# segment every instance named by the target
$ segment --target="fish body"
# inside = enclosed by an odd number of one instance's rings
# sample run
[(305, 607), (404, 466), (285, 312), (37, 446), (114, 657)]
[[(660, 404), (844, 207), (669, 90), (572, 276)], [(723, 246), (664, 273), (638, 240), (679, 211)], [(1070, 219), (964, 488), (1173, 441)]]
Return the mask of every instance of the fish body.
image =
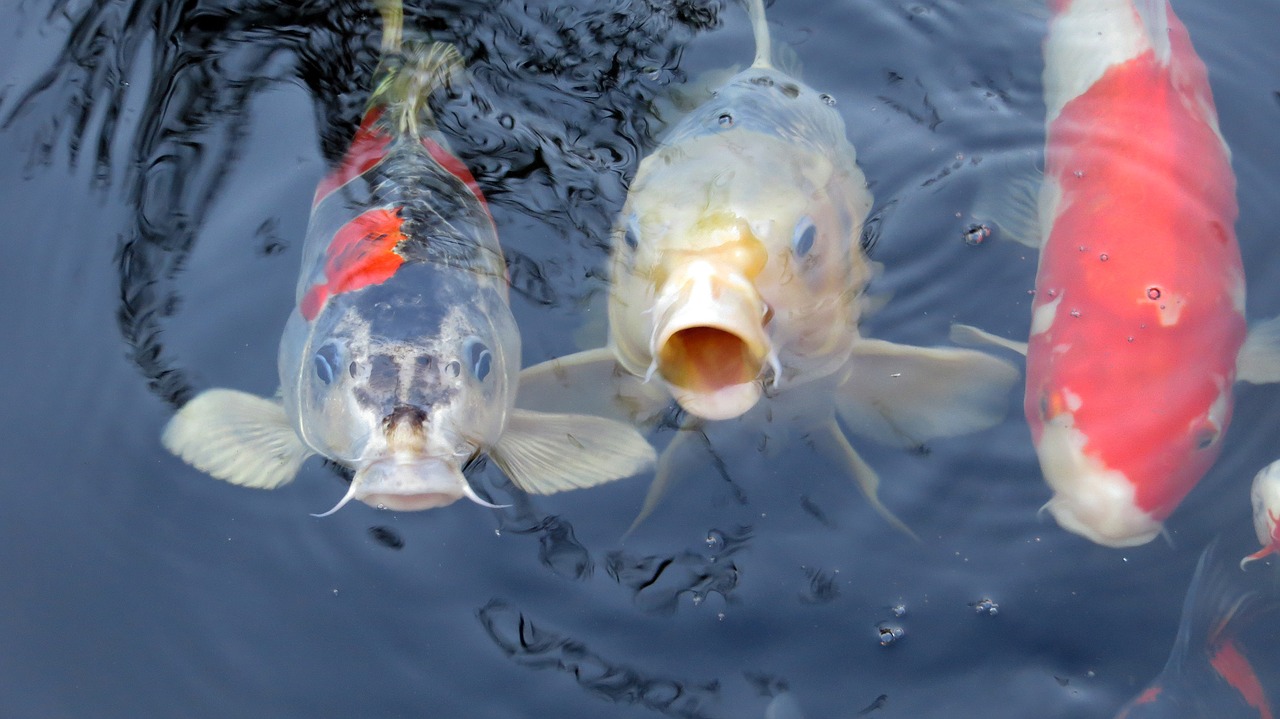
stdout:
[[(761, 0), (747, 3), (757, 46), (753, 65), (729, 78), (672, 127), (639, 165), (612, 235), (608, 347), (552, 360), (524, 371), (523, 386), (547, 385), (521, 397), (540, 407), (557, 407), (569, 396), (579, 400), (591, 392), (608, 395), (594, 410), (642, 422), (674, 399), (687, 414), (686, 430), (705, 422), (743, 417), (762, 404), (767, 417), (779, 402), (807, 388), (799, 432), (847, 468), (872, 498), (878, 479), (849, 444), (835, 416), (853, 431), (902, 446), (917, 446), (925, 439), (977, 430), (1001, 419), (1017, 372), (1009, 363), (972, 350), (909, 347), (861, 337), (858, 326), (874, 266), (860, 245), (863, 224), (873, 200), (833, 98), (772, 65), (769, 33)], [(670, 480), (674, 458), (692, 432), (682, 432), (664, 453), (642, 518)], [(792, 417), (797, 402), (778, 409)]]
[(1161, 531), (1163, 522), (1217, 458), (1232, 412), (1237, 359), (1246, 337), (1244, 272), (1234, 230), (1237, 208), (1229, 151), (1220, 131), (1204, 64), (1193, 50), (1185, 28), (1164, 0), (1055, 0), (1045, 47), (1046, 155), (1039, 216), (1044, 231), (1028, 346), (1025, 410), (1044, 475), (1055, 494), (1047, 506), (1061, 526), (1101, 544), (1120, 547), (1146, 543)]
[(1274, 682), (1254, 670), (1241, 639), (1256, 633), (1258, 618), (1275, 610), (1277, 602), (1274, 589), (1256, 589), (1211, 547), (1202, 554), (1186, 596), (1178, 634), (1168, 662), (1158, 677), (1119, 711), (1115, 719), (1275, 719), (1274, 708), (1266, 690), (1269, 685), (1274, 691)]
[(1262, 546), (1260, 550), (1244, 558), (1241, 562), (1242, 568), (1248, 563), (1280, 552), (1280, 460), (1270, 464), (1255, 475), (1251, 489), (1251, 500), (1255, 530), (1258, 541)]
[(368, 109), (345, 157), (317, 188), (305, 242), (296, 303), (283, 332), (278, 359), (281, 387), (278, 402), (223, 388), (204, 392), (182, 408), (165, 430), (164, 443), (175, 453), (207, 472), (237, 484), (272, 488), (291, 480), (307, 457), (316, 453), (356, 471), (348, 495), (374, 506), (404, 510), (444, 506), (465, 495), (479, 502), (461, 468), (487, 451), (521, 488), (544, 493), (630, 475), (652, 460), (653, 451), (634, 428), (606, 419), (576, 415), (542, 415), (514, 410), (520, 368), (520, 335), (508, 303), (506, 268), (493, 221), (479, 186), (436, 127), (426, 101), (432, 92), (463, 78), (459, 53), (448, 44), (402, 44), (400, 4), (385, 1), (383, 54)]

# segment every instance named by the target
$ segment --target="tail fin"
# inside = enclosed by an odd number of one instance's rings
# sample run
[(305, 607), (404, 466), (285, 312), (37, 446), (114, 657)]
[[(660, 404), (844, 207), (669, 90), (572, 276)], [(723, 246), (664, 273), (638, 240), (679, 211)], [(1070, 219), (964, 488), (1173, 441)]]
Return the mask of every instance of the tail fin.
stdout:
[(1163, 676), (1185, 676), (1182, 665), (1205, 655), (1216, 674), (1245, 702), (1252, 707), (1266, 710), (1265, 716), (1271, 716), (1267, 694), (1260, 679), (1241, 650), (1238, 639), (1248, 635), (1250, 627), (1260, 618), (1276, 609), (1280, 599), (1274, 584), (1259, 582), (1257, 577), (1238, 571), (1216, 540), (1202, 553), (1184, 603), (1181, 622), (1174, 648)]
[(429, 96), (438, 89), (448, 88), (464, 78), (465, 65), (458, 50), (451, 44), (439, 42), (405, 42), (403, 38), (403, 8), (401, 0), (378, 0), (378, 7), (383, 19), (382, 53), (383, 57), (375, 76), (375, 85), (369, 101), (369, 108), (384, 107), (397, 132), (416, 137), (424, 130), (434, 129), (434, 121), (428, 102)]

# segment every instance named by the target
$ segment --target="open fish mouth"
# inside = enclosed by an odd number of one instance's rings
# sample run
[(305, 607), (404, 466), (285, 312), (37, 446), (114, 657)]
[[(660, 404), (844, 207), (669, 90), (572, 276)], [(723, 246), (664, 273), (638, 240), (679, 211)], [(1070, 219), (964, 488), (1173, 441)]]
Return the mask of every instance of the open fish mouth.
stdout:
[(654, 360), (654, 368), (672, 388), (673, 394), (684, 409), (706, 419), (727, 419), (743, 414), (759, 400), (762, 392), (760, 378), (767, 364), (778, 374), (777, 360), (767, 333), (768, 307), (751, 282), (739, 273), (723, 270), (706, 261), (694, 261), (667, 280), (659, 291), (654, 313), (655, 321), (650, 350)]
[(499, 508), (476, 495), (458, 466), (451, 462), (437, 458), (404, 459), (393, 457), (373, 462), (358, 469), (345, 496), (329, 511), (313, 516), (322, 517), (333, 514), (353, 499), (363, 502), (376, 508), (397, 511), (417, 511), (450, 505), (464, 496), (481, 505), (492, 508)]

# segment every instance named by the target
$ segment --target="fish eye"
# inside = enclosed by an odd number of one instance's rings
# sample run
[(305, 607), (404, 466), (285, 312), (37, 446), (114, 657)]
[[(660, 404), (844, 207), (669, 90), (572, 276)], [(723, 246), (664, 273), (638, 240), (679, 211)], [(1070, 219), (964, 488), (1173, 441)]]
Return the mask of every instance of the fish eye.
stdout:
[(813, 246), (816, 238), (816, 227), (810, 218), (806, 217), (800, 220), (797, 224), (793, 233), (792, 244), (793, 251), (796, 256), (803, 258), (809, 253)]
[(638, 237), (639, 233), (638, 220), (634, 214), (628, 218), (624, 231), (624, 241), (629, 248), (634, 252), (638, 247)]
[(338, 365), (338, 347), (333, 344), (326, 344), (317, 351), (313, 358), (313, 365), (317, 377), (324, 385), (329, 385), (333, 382)]
[(479, 380), (484, 381), (492, 369), (492, 354), (489, 349), (482, 341), (472, 338), (467, 341), (465, 349), (469, 370)]
[(1195, 445), (1198, 450), (1206, 449), (1212, 446), (1218, 438), (1219, 434), (1218, 429), (1211, 427), (1206, 427), (1197, 431), (1195, 437)]

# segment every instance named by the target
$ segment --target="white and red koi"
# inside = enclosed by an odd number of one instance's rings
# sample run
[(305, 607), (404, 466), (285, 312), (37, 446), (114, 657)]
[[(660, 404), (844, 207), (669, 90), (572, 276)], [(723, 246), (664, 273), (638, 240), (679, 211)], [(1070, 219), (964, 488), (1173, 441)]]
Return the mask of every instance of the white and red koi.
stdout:
[(1280, 554), (1280, 459), (1270, 464), (1255, 475), (1251, 489), (1251, 500), (1255, 530), (1258, 541), (1262, 546), (1260, 550), (1244, 558), (1241, 562), (1241, 569), (1250, 562), (1262, 559), (1272, 554)]
[(1258, 673), (1252, 665), (1241, 639), (1252, 635), (1265, 636), (1256, 623), (1277, 608), (1275, 590), (1234, 571), (1215, 544), (1202, 553), (1184, 602), (1179, 630), (1171, 654), (1161, 674), (1118, 712), (1115, 719), (1276, 719), (1267, 690), (1277, 688), (1272, 679)]
[(275, 401), (228, 389), (206, 390), (180, 409), (166, 429), (162, 440), (170, 450), (198, 468), (233, 483), (269, 489), (291, 481), (307, 457), (316, 453), (356, 470), (349, 490), (339, 506), (354, 498), (374, 506), (405, 510), (444, 506), (465, 495), (482, 504), (461, 471), (464, 464), (486, 451), (519, 487), (540, 494), (581, 487), (634, 474), (653, 461), (653, 450), (635, 429), (621, 422), (577, 414), (549, 414), (515, 409), (521, 342), (508, 302), (506, 270), (493, 221), (477, 183), (437, 129), (427, 103), (430, 93), (463, 77), (458, 51), (448, 44), (402, 45), (402, 8), (397, 0), (380, 4), (384, 19), (383, 56), (365, 117), (344, 159), (316, 188), (295, 307), (279, 345), (280, 398)]
[(1234, 381), (1276, 381), (1274, 341), (1268, 338), (1246, 353), (1245, 280), (1234, 229), (1238, 209), (1229, 150), (1221, 134), (1205, 67), (1193, 50), (1187, 31), (1165, 0), (1052, 0), (1044, 74), (1047, 131), (1044, 174), (1034, 238), (1023, 238), (1041, 247), (1027, 356), (1027, 383), (1024, 407), (1046, 481), (1056, 493), (1046, 506), (1061, 526), (1108, 547), (1144, 544), (1162, 531), (1163, 522), (1216, 460), (1232, 414)]

